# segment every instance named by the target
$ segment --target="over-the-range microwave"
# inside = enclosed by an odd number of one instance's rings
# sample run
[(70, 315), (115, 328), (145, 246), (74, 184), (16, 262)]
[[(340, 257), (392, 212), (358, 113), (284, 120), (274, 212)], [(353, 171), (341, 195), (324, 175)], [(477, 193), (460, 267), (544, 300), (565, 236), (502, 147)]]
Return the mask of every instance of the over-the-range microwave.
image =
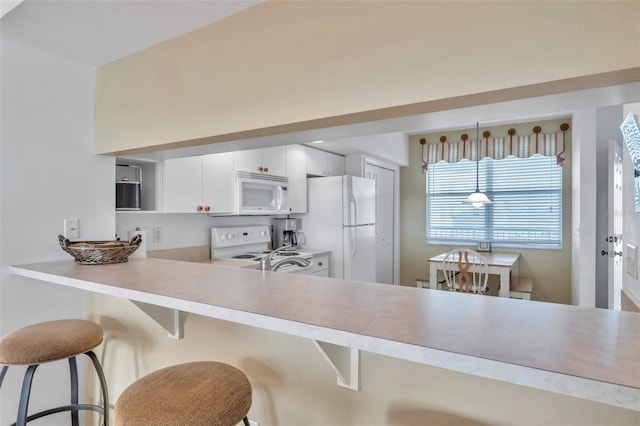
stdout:
[(284, 214), (289, 213), (288, 179), (287, 177), (241, 171), (236, 171), (236, 214), (245, 215)]

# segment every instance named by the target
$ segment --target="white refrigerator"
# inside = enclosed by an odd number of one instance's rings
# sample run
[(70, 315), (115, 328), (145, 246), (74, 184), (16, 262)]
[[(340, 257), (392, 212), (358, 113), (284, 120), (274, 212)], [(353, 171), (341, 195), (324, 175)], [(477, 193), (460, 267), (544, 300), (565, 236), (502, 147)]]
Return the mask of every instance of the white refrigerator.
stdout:
[(333, 176), (333, 177), (308, 178), (308, 213), (302, 219), (301, 225), (305, 238), (305, 245), (317, 249), (330, 250), (329, 277), (376, 282), (375, 220), (375, 181), (355, 176)]

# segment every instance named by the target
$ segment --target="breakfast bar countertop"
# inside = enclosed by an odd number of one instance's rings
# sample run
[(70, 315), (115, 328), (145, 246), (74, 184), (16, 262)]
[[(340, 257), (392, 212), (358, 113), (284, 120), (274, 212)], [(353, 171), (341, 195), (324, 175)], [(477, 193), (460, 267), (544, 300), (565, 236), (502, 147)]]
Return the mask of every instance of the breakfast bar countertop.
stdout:
[(608, 310), (415, 288), (222, 266), (148, 258), (131, 258), (129, 262), (110, 265), (78, 265), (71, 260), (10, 266), (12, 274), (85, 290), (299, 336), (346, 347), (587, 399), (640, 411), (640, 314)]

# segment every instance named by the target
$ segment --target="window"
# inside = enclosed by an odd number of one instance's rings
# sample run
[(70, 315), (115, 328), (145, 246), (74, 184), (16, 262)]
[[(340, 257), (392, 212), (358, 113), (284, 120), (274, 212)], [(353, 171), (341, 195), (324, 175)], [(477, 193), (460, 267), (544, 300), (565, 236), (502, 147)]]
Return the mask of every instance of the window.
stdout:
[(476, 188), (476, 162), (465, 160), (454, 163), (441, 162), (430, 165), (427, 173), (426, 214), (426, 239), (428, 244), (474, 244), (482, 240), (491, 241), (493, 246), (508, 247), (558, 249), (562, 248), (562, 167), (558, 166), (555, 157), (536, 155), (528, 158), (509, 157), (499, 160), (485, 158), (479, 162), (479, 187), (494, 203), (478, 208), (462, 203)]

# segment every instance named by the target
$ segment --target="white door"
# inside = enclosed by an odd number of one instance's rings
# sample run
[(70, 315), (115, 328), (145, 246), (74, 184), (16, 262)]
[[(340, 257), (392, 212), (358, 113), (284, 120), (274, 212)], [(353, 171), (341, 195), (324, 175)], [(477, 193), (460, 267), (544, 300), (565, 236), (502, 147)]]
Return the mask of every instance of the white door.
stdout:
[(391, 284), (393, 283), (394, 268), (394, 171), (369, 164), (365, 165), (365, 177), (372, 179), (376, 182), (376, 271), (377, 282)]
[(623, 151), (623, 147), (620, 141), (612, 140), (609, 143), (609, 167), (608, 180), (609, 184), (608, 199), (608, 233), (607, 237), (608, 245), (608, 252), (602, 253), (608, 256), (608, 297), (609, 309), (620, 310), (622, 282), (623, 278), (622, 259), (622, 251), (623, 243), (622, 239), (623, 225)]

